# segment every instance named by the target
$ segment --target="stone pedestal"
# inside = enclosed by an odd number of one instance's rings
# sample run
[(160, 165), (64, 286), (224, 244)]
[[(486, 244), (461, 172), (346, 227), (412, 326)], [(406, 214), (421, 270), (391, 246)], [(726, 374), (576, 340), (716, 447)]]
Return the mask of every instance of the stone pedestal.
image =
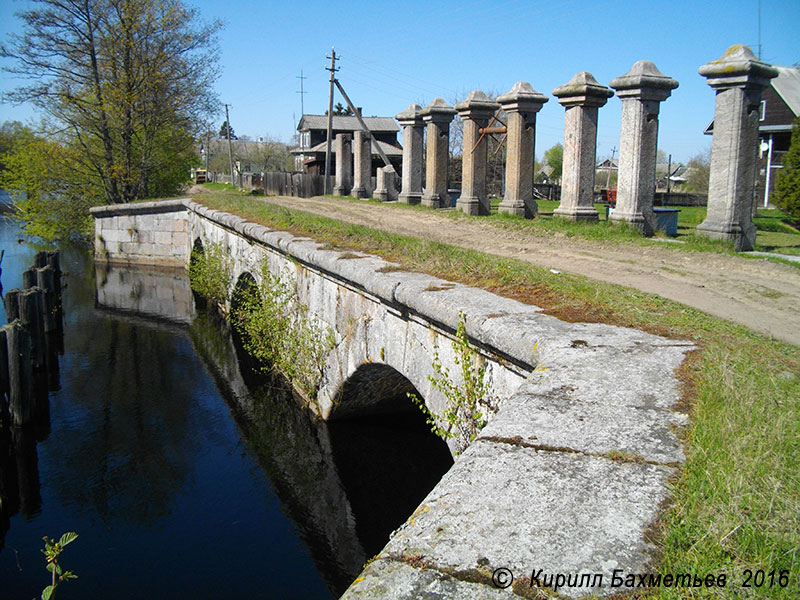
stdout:
[(610, 89), (599, 84), (589, 72), (579, 72), (568, 83), (555, 89), (553, 93), (565, 108), (565, 118), (563, 160), (560, 204), (553, 214), (573, 220), (598, 220), (598, 214), (594, 207), (594, 187), (596, 163), (596, 147), (598, 110), (614, 94)]
[(734, 45), (721, 58), (700, 67), (699, 72), (716, 92), (707, 213), (706, 219), (697, 228), (698, 234), (713, 238), (733, 241), (737, 251), (752, 250), (755, 244), (756, 228), (752, 220), (758, 147), (758, 129), (762, 90), (779, 71), (758, 60), (747, 46)]
[(377, 186), (374, 197), (382, 201), (395, 201), (399, 198), (396, 188), (396, 172), (392, 166), (385, 166), (377, 170)]
[(333, 195), (338, 196), (346, 196), (349, 194), (352, 182), (352, 167), (353, 163), (352, 156), (352, 136), (348, 134), (337, 134), (334, 141), (334, 145), (336, 158), (336, 183), (333, 189)]
[(497, 100), (507, 114), (507, 151), (505, 185), (505, 195), (497, 210), (501, 213), (507, 213), (532, 218), (538, 213), (538, 206), (533, 196), (533, 188), (536, 114), (547, 101), (547, 97), (537, 92), (526, 82), (517, 82), (509, 92), (498, 97)]
[(353, 147), (353, 186), (351, 195), (357, 198), (372, 198), (371, 173), (371, 164), (372, 160), (371, 143), (371, 134), (362, 130), (357, 130), (354, 132)]
[(490, 215), (490, 205), (487, 193), (486, 179), (487, 167), (487, 138), (480, 139), (479, 129), (487, 126), (489, 121), (500, 105), (492, 101), (479, 89), (471, 92), (465, 100), (454, 106), (463, 122), (462, 169), (462, 183), (461, 194), (456, 205), (459, 210), (471, 215)]
[(422, 108), (416, 104), (411, 104), (406, 110), (400, 113), (395, 117), (403, 129), (403, 146), (402, 185), (398, 201), (409, 204), (419, 204), (422, 197), (422, 179), (424, 123), (420, 114)]
[(420, 114), (427, 127), (426, 150), (426, 167), (425, 188), (422, 198), (422, 204), (435, 208), (442, 208), (449, 205), (449, 197), (447, 191), (447, 171), (449, 155), (449, 125), (456, 111), (441, 98), (436, 98), (431, 104), (423, 109)]
[(671, 95), (671, 90), (678, 87), (677, 81), (660, 73), (652, 61), (637, 61), (628, 73), (611, 81), (609, 85), (617, 91), (617, 95), (622, 101), (622, 112), (616, 210), (611, 216), (611, 220), (627, 222), (639, 228), (648, 237), (655, 233), (657, 223), (653, 208), (653, 201), (655, 190), (655, 172), (657, 148), (659, 104)]

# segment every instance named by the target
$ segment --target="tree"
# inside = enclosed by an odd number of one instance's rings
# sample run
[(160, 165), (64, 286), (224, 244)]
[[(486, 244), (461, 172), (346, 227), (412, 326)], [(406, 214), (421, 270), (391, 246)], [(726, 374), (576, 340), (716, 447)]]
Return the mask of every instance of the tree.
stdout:
[(219, 137), (223, 139), (228, 139), (228, 127), (230, 130), (230, 139), (235, 140), (240, 139), (236, 135), (233, 127), (228, 125), (228, 121), (226, 120), (221, 124), (219, 132)]
[(708, 193), (711, 157), (711, 150), (709, 148), (692, 157), (687, 164), (687, 174), (685, 187), (687, 191), (698, 193)]
[(800, 118), (795, 123), (792, 132), (790, 146), (782, 161), (783, 169), (779, 170), (776, 179), (772, 202), (783, 210), (794, 219), (800, 220)]
[(557, 182), (560, 181), (562, 173), (563, 153), (563, 147), (561, 143), (557, 143), (549, 149), (544, 152), (544, 162), (551, 168), (550, 179)]
[(22, 127), (13, 138), (11, 147), (2, 157), (5, 168), (0, 174), (0, 186), (12, 191), (17, 215), (25, 224), (25, 231), (29, 234), (51, 240), (56, 239), (76, 241), (86, 241), (90, 238), (92, 225), (88, 209), (102, 198), (102, 189), (86, 184), (76, 150), (60, 143), (37, 135), (27, 127)]
[[(333, 110), (332, 115), (339, 116), (353, 116), (354, 114), (352, 110), (348, 107), (350, 106), (344, 107), (341, 102), (337, 102)], [(327, 115), (327, 110), (324, 114)]]
[(20, 34), (10, 34), (8, 44), (0, 45), (0, 56), (13, 60), (4, 70), (33, 82), (8, 94), (7, 100), (32, 103), (52, 118), (51, 132), (59, 132), (59, 142), (72, 157), (88, 185), (102, 189), (105, 202), (119, 203), (159, 194), (176, 193), (188, 176), (192, 155), (192, 133), (203, 122), (201, 116), (210, 112), (216, 104), (211, 86), (218, 74), (216, 36), (220, 22), (200, 23), (197, 11), (184, 6), (180, 0), (37, 0), (37, 8), (18, 13), (24, 24)]

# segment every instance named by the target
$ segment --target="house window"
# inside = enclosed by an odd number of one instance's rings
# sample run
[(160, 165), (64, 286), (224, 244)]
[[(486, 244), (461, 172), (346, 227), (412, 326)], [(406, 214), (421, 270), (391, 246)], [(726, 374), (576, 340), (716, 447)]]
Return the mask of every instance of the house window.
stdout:
[(766, 100), (762, 100), (760, 104), (760, 116), (759, 120), (763, 121), (765, 120), (766, 110)]

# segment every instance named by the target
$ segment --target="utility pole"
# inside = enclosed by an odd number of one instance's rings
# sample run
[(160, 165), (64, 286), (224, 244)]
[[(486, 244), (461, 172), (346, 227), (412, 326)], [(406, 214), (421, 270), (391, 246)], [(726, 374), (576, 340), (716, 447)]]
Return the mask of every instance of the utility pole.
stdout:
[[(671, 173), (672, 175), (671, 164), (671, 154), (669, 154), (668, 159), (667, 181), (667, 195), (668, 197), (670, 193)], [(669, 200), (669, 198), (667, 198), (667, 203)]]
[(301, 118), (304, 113), (304, 96), (306, 93), (304, 90), (304, 80), (308, 78), (303, 76), (303, 71), (301, 68), (301, 75), (295, 78), (300, 79), (300, 91), (296, 92), (296, 93), (300, 94), (301, 98)]
[(612, 147), (612, 152), (608, 171), (607, 172), (606, 190), (607, 189), (609, 188), (610, 179), (610, 175), (611, 171), (613, 168), (614, 157), (616, 149), (615, 147)]
[(230, 184), (235, 185), (234, 181), (233, 166), (232, 156), (231, 141), (231, 134), (230, 136), (231, 128), (229, 114), (229, 105), (225, 103), (226, 115), (226, 131), (228, 146), (229, 161), (230, 177)]
[(329, 98), (327, 129), (326, 154), (325, 167), (325, 194), (331, 194), (330, 177), (332, 134), (333, 99), (335, 76), (336, 69), (335, 64), (336, 59), (335, 48), (332, 48), (330, 59), (330, 67), (325, 68), (330, 71)]
[(210, 133), (208, 125), (207, 128), (206, 134), (205, 157), (205, 164), (206, 176), (208, 179), (208, 166), (209, 162), (210, 144)]

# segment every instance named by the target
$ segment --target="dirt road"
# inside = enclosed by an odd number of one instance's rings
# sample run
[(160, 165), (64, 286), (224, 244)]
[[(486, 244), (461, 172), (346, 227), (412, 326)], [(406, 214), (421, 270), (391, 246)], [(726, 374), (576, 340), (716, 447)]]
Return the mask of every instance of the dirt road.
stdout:
[(415, 236), (527, 261), (549, 268), (635, 288), (683, 303), (716, 316), (730, 320), (796, 345), (800, 345), (800, 269), (766, 260), (703, 252), (678, 252), (668, 248), (586, 240), (566, 236), (515, 230), (477, 219), (452, 219), (435, 211), (411, 211), (398, 206), (370, 204), (324, 198), (296, 198), (268, 197), (265, 201), (396, 233)]

